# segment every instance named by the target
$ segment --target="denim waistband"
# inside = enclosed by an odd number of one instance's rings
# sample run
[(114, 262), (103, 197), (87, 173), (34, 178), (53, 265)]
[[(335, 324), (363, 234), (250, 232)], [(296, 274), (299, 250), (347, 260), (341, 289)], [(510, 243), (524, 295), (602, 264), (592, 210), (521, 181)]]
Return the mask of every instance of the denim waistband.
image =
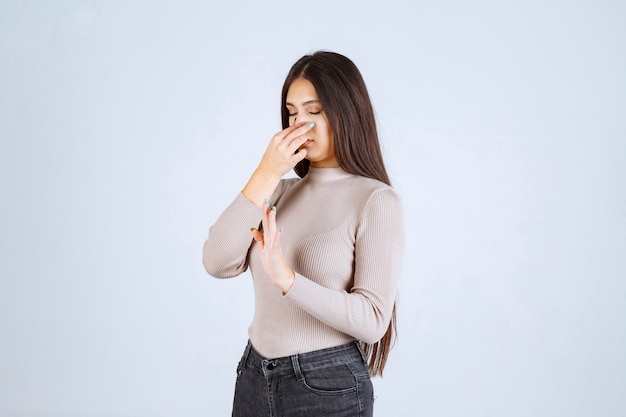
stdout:
[(340, 363), (351, 363), (357, 361), (366, 363), (366, 358), (359, 341), (355, 341), (347, 344), (299, 354), (277, 358), (270, 359), (263, 356), (253, 347), (249, 340), (244, 355), (244, 362), (265, 374), (284, 375), (296, 372), (313, 370)]

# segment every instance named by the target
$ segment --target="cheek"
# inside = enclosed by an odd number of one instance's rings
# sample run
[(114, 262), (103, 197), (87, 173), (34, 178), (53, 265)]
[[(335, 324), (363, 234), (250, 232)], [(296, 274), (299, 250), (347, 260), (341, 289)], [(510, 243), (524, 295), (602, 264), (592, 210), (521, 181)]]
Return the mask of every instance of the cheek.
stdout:
[(327, 138), (330, 142), (333, 142), (333, 132), (330, 124), (327, 118), (325, 116), (324, 119), (324, 132)]
[(330, 146), (334, 146), (334, 136), (331, 128), (329, 127), (331, 126), (327, 126), (327, 128), (325, 131), (327, 138), (328, 142), (332, 145)]

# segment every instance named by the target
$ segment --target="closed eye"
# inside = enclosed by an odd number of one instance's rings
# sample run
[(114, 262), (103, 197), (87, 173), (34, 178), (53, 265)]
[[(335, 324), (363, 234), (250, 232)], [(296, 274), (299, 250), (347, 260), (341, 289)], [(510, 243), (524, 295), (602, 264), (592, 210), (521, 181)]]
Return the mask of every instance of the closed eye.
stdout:
[[(322, 110), (318, 110), (320, 111), (309, 111), (308, 113), (312, 115), (317, 115), (321, 114)], [(295, 113), (288, 113), (288, 117), (292, 117), (297, 116), (298, 113), (297, 112)]]

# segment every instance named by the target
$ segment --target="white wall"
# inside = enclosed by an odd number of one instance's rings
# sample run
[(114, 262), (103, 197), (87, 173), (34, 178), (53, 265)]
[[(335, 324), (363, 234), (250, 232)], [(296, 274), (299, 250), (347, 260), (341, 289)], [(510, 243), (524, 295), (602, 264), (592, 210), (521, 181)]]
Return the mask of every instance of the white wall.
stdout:
[(0, 9), (0, 417), (229, 416), (236, 363), (244, 346), (253, 305), (249, 276), (223, 282), (206, 276), (199, 258), (208, 227), (242, 187), (279, 125), (279, 89), (292, 62), (307, 52), (326, 48), (349, 55), (361, 68), (374, 101), (389, 170), (405, 204), (408, 241), (400, 298), (400, 339), (384, 379), (376, 381), (378, 416), (622, 416), (626, 414), (626, 75), (626, 6), (619, 1), (397, 1), (235, 2), (18, 1), (3, 0)]

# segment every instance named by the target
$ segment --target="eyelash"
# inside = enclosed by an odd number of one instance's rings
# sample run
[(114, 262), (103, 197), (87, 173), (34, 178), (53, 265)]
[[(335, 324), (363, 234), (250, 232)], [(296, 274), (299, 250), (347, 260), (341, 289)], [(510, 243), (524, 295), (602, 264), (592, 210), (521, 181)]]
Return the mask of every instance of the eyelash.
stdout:
[[(321, 113), (321, 111), (317, 111), (319, 112), (309, 112), (309, 114), (313, 115), (317, 115)], [(296, 116), (299, 113), (294, 113), (292, 114), (287, 115), (290, 117)]]

